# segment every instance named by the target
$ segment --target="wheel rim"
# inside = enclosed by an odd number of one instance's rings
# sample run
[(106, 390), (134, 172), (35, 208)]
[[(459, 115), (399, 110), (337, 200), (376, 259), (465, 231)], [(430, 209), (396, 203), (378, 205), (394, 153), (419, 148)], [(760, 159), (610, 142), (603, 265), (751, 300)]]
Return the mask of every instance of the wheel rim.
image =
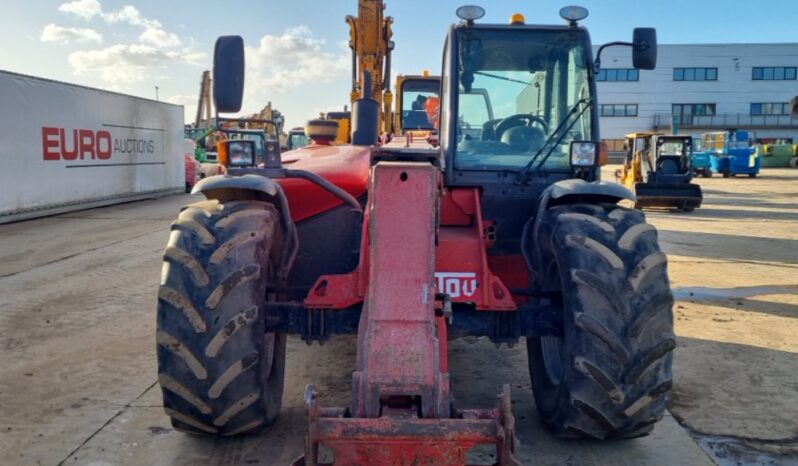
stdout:
[(553, 385), (560, 385), (563, 371), (562, 358), (562, 338), (554, 336), (544, 336), (540, 338), (541, 351), (543, 359), (543, 363), (549, 382)]

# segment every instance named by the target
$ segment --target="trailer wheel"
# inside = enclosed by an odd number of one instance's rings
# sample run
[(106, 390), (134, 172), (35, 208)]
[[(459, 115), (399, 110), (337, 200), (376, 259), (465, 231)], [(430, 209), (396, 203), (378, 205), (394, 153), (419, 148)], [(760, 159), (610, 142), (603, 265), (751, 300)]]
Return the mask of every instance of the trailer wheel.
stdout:
[(704, 169), (703, 170), (703, 177), (707, 178), (711, 178), (713, 175), (713, 173), (711, 169), (710, 168), (706, 168)]
[(200, 434), (234, 435), (254, 432), (272, 423), (280, 409), (285, 366), (286, 335), (265, 333), (265, 318), (262, 305), (266, 299), (268, 283), (273, 280), (283, 244), (280, 216), (273, 205), (257, 201), (204, 201), (187, 206), (172, 226), (165, 252), (158, 298), (157, 335), (158, 380), (162, 390), (164, 407), (176, 430)]
[(757, 177), (757, 173), (750, 173), (747, 175), (751, 178), (755, 178)]
[(538, 241), (543, 272), (543, 291), (554, 297), (552, 304), (563, 308), (563, 336), (545, 336), (527, 339), (529, 366), (536, 406), (543, 421), (557, 436), (575, 438), (631, 438), (646, 435), (663, 416), (666, 406), (666, 397), (672, 386), (672, 352), (675, 347), (672, 311), (673, 300), (666, 271), (666, 258), (659, 248), (656, 230), (646, 222), (642, 212), (613, 205), (567, 205), (554, 208), (544, 214)]
[(728, 172), (723, 172), (722, 174), (723, 178), (728, 178), (732, 176), (732, 174)]

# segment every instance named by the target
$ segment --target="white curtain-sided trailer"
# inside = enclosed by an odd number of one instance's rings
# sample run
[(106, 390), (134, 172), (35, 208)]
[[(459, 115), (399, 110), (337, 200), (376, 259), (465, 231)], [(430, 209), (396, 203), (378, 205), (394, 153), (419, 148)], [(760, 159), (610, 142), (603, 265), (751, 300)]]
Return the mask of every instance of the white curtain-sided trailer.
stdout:
[(183, 108), (176, 105), (74, 85), (0, 71), (0, 223), (181, 192), (185, 187)]

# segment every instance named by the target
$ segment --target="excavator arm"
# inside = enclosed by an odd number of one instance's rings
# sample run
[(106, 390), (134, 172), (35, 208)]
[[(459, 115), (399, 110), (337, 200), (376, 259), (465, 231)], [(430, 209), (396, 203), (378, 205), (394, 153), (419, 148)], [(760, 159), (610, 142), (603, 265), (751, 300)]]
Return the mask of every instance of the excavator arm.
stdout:
[(391, 61), (391, 53), (393, 49), (392, 34), (392, 28), (393, 18), (384, 16), (385, 4), (384, 0), (358, 0), (358, 16), (347, 16), (346, 21), (350, 28), (350, 40), (349, 45), (352, 52), (352, 87), (350, 96), (352, 105), (364, 95), (363, 82), (364, 71), (372, 74), (372, 88), (369, 93), (378, 103), (380, 109), (380, 118), (379, 127), (381, 132), (387, 131), (391, 120), (391, 109), (393, 101), (393, 95), (390, 89)]

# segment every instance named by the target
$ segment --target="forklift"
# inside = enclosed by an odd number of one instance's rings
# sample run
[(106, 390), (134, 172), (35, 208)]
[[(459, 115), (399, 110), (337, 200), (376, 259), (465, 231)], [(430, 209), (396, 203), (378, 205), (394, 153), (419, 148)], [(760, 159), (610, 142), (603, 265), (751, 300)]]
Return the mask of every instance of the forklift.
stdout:
[(693, 177), (692, 156), (692, 138), (688, 135), (670, 135), (644, 132), (626, 135), (626, 151), (623, 168), (615, 173), (619, 182), (635, 192), (637, 199), (634, 207), (640, 209), (653, 207), (674, 209), (689, 212), (701, 206), (703, 198), (700, 186), (691, 182)]

